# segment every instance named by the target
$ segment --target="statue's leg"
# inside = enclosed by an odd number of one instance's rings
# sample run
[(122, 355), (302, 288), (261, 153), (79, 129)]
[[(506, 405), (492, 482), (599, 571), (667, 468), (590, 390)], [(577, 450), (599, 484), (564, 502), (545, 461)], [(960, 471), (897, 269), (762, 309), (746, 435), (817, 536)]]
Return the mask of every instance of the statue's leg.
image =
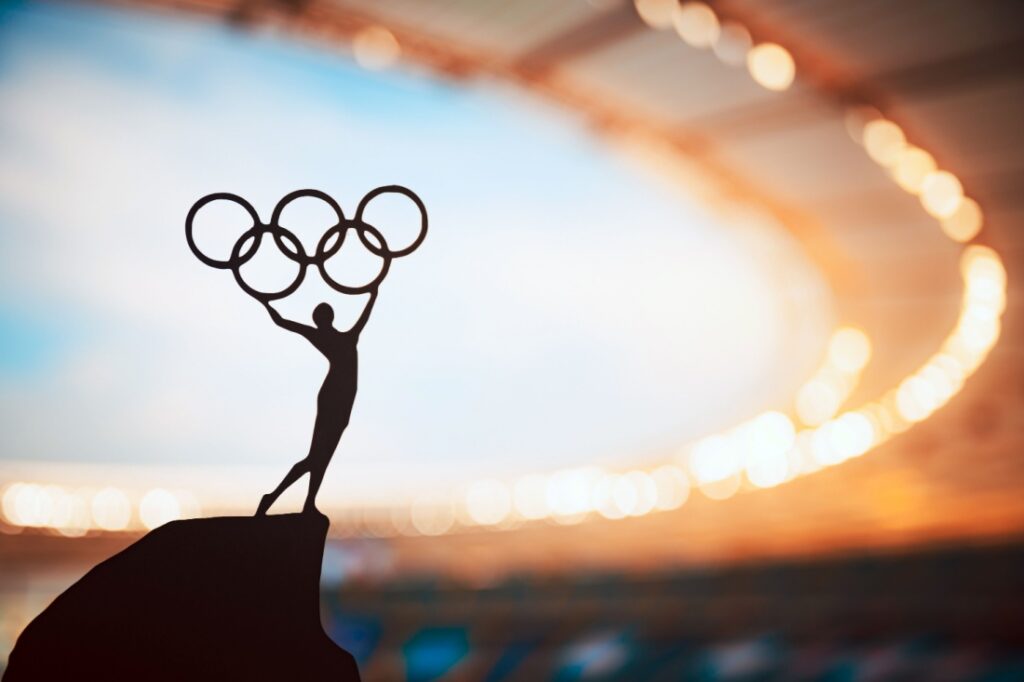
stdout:
[(306, 500), (303, 509), (304, 512), (311, 512), (316, 511), (315, 500), (316, 497), (326, 471), (326, 463), (322, 466), (314, 466), (310, 471), (309, 487)]
[(336, 449), (342, 434), (347, 425), (347, 420), (330, 428), (317, 433), (320, 437), (315, 436), (308, 459), (310, 476), (308, 492), (303, 511), (308, 512), (316, 511), (315, 501), (328, 465)]
[(265, 515), (268, 510), (284, 491), (310, 469), (308, 457), (295, 464), (285, 476), (277, 487), (270, 493), (263, 496), (256, 513), (257, 516)]

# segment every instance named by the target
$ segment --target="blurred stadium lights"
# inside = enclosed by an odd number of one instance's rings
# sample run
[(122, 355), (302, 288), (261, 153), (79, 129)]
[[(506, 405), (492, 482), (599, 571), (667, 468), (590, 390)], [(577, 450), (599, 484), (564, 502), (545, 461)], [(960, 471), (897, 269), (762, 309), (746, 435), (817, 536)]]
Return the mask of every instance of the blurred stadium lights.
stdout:
[[(839, 327), (832, 337), (823, 367), (800, 388), (792, 403), (795, 417), (808, 428), (796, 432), (791, 417), (772, 410), (681, 448), (679, 456), (656, 462), (646, 469), (612, 473), (596, 467), (562, 469), (509, 480), (482, 479), (462, 488), (420, 496), (408, 508), (388, 513), (389, 523), (375, 527), (374, 533), (438, 535), (465, 528), (508, 528), (539, 519), (574, 525), (590, 518), (618, 519), (676, 508), (686, 500), (686, 492), (693, 486), (712, 499), (727, 499), (745, 487), (767, 488), (861, 455), (928, 416), (951, 399), (983, 361), (1000, 335), (1000, 318), (1006, 304), (1006, 275), (999, 255), (989, 247), (970, 245), (962, 252), (961, 265), (964, 287), (960, 318), (938, 353), (877, 400), (838, 415), (871, 357), (872, 341), (856, 327)], [(954, 242), (969, 242), (978, 235), (984, 218), (977, 201), (964, 195), (962, 183), (952, 172), (938, 168), (931, 153), (908, 142), (902, 128), (865, 102), (847, 106), (847, 127), (869, 157), (887, 170), (895, 185), (919, 197), (922, 207)], [(136, 495), (133, 503), (121, 490), (108, 488), (91, 495), (91, 521), (84, 527), (74, 498), (43, 482), (11, 484), (4, 494), (4, 521), (12, 527), (48, 527), (72, 536), (87, 527), (111, 531), (150, 527), (194, 507), (172, 496)], [(649, 26), (658, 30), (674, 28), (684, 42), (698, 49), (711, 47), (725, 64), (735, 63), (749, 42), (749, 32), (738, 22), (721, 23), (713, 9), (704, 3), (669, 0), (635, 0), (636, 11)], [(747, 50), (746, 61), (753, 79), (768, 90), (788, 90), (797, 73), (793, 58), (783, 46), (760, 42)], [(370, 70), (391, 67), (402, 53), (394, 32), (373, 24), (357, 31), (351, 39), (356, 62)], [(608, 130), (619, 145), (639, 150), (646, 161), (678, 163), (674, 147), (634, 130)], [(361, 514), (341, 516), (361, 526)], [(653, 478), (658, 471), (661, 489)]]
[[(903, 556), (892, 550), (912, 543), (902, 530), (939, 498), (926, 496), (896, 457), (877, 463), (886, 471), (869, 480), (871, 500), (844, 496), (846, 480), (825, 471), (866, 453), (928, 418), (960, 392), (1000, 338), (1007, 299), (1007, 271), (997, 250), (974, 242), (986, 221), (969, 174), (960, 177), (939, 166), (949, 155), (917, 144), (916, 128), (878, 110), (882, 103), (840, 97), (849, 135), (870, 159), (957, 248), (962, 292), (954, 326), (913, 371), (888, 374), (885, 391), (863, 386), (866, 370), (885, 360), (888, 339), (855, 315), (841, 317), (815, 370), (789, 402), (697, 439), (642, 467), (575, 466), (502, 479), (492, 473), (457, 488), (418, 495), (406, 506), (330, 509), (336, 535), (370, 537), (328, 543), (324, 567), (325, 629), (367, 665), (367, 679), (484, 678), (487, 667), (551, 672), (558, 679), (602, 678), (641, 679), (653, 669), (677, 673), (673, 679), (833, 678), (924, 679), (1019, 679), (1020, 549), (984, 545)], [(24, 527), (67, 538), (137, 533), (175, 518), (224, 511), (210, 504), (199, 508), (196, 490), (68, 485), (64, 479), (22, 476), (0, 488), (1, 532), (21, 534)], [(647, 24), (733, 67), (746, 66), (755, 82), (772, 91), (791, 88), (797, 73), (812, 87), (818, 83), (796, 49), (774, 51), (759, 31), (702, 3), (636, 0), (636, 9)], [(772, 505), (739, 507), (744, 490), (775, 488), (819, 471), (828, 486), (796, 483), (788, 488), (861, 505), (897, 531), (888, 537), (866, 521), (830, 522), (826, 535), (878, 534), (883, 554), (798, 564), (788, 557), (851, 547), (819, 539), (816, 545), (792, 530), (803, 516), (818, 523), (817, 515), (796, 503), (784, 522), (767, 515), (745, 534), (743, 525)], [(750, 198), (684, 154), (691, 140), (670, 139), (651, 126), (601, 126), (611, 141), (693, 195), (713, 201), (742, 202)], [(360, 577), (387, 575), (402, 558), (363, 556), (364, 548), (449, 555), (472, 575), (458, 586), (431, 579), (375, 583)], [(420, 47), (405, 42), (400, 27), (358, 26), (351, 37), (355, 60), (367, 69), (388, 68)], [(641, 576), (594, 577), (587, 553), (613, 543), (616, 555), (633, 553), (632, 535), (650, 532)], [(738, 529), (715, 554), (688, 548), (712, 537), (691, 532), (693, 517), (709, 516), (701, 498), (734, 500), (721, 513)], [(948, 512), (972, 516), (971, 540), (1020, 530), (997, 509), (961, 501)], [(576, 526), (574, 533), (589, 544), (570, 559), (566, 532), (546, 544), (537, 532), (525, 538), (455, 537), (459, 532), (525, 530), (545, 524)], [(670, 560), (755, 557), (759, 534), (770, 535), (760, 549), (788, 558), (783, 563), (679, 570)], [(617, 524), (624, 531), (613, 536), (600, 522), (635, 518), (688, 505), (695, 511), (656, 526)], [(783, 214), (767, 210), (742, 210), (742, 220), (801, 230)], [(547, 579), (542, 570), (513, 577), (507, 571), (524, 571), (526, 546), (549, 563), (534, 558), (532, 567), (558, 567), (569, 578)], [(478, 552), (488, 543), (501, 549), (491, 567)], [(976, 486), (967, 458), (953, 468)], [(999, 472), (1006, 472), (1013, 452), (999, 452)], [(373, 542), (376, 537), (415, 537), (404, 542)], [(685, 548), (676, 555), (656, 549), (669, 544)], [(759, 499), (793, 501), (774, 491)]]
[(651, 28), (664, 29), (674, 26), (681, 39), (694, 48), (712, 48), (715, 54), (726, 64), (746, 63), (751, 76), (762, 87), (775, 91), (786, 91), (793, 83), (796, 73), (795, 64), (792, 56), (783, 46), (769, 42), (752, 45), (749, 31), (739, 23), (731, 22), (724, 29), (713, 9), (703, 2), (688, 1), (680, 3), (675, 0), (636, 0), (635, 5), (640, 16)]
[(927, 363), (878, 400), (834, 416), (871, 356), (871, 342), (863, 332), (853, 327), (838, 328), (830, 341), (824, 367), (800, 390), (796, 410), (808, 428), (797, 431), (789, 415), (771, 410), (718, 434), (710, 435), (682, 449), (677, 458), (642, 471), (612, 472), (596, 467), (571, 468), (504, 481), (492, 478), (478, 480), (449, 495), (432, 492), (415, 500), (408, 512), (409, 523), (395, 520), (406, 516), (400, 509), (391, 514), (392, 524), (375, 530), (375, 534), (393, 535), (414, 533), (431, 536), (467, 528), (510, 529), (528, 521), (549, 520), (562, 525), (578, 524), (589, 517), (613, 520), (676, 509), (685, 502), (692, 486), (712, 499), (727, 499), (744, 487), (769, 488), (861, 455), (927, 417), (953, 397), (999, 338), (999, 317), (1005, 307), (1006, 275), (998, 255), (990, 248), (972, 244), (964, 251), (961, 262), (965, 290), (960, 320), (939, 351)]
[(82, 488), (68, 489), (62, 486), (22, 482), (11, 482), (0, 488), (0, 501), (7, 532), (23, 528), (45, 529), (68, 537), (79, 537), (90, 531), (116, 532), (130, 530), (151, 529), (173, 520), (198, 516), (202, 512), (193, 495), (185, 491), (172, 491), (156, 488), (134, 497), (122, 489), (110, 486), (99, 489)]
[[(990, 247), (970, 246), (962, 256), (964, 291), (960, 321), (937, 355), (878, 401), (836, 416), (871, 357), (871, 342), (864, 332), (853, 327), (837, 329), (830, 343), (825, 366), (799, 390), (794, 408), (801, 421), (812, 428), (796, 433), (788, 416), (770, 411), (721, 434), (708, 436), (686, 449), (680, 463), (688, 469), (688, 479), (712, 499), (727, 499), (741, 488), (740, 470), (754, 487), (771, 487), (800, 475), (859, 456), (905, 429), (908, 423), (923, 420), (956, 394), (999, 337), (999, 319), (1005, 306), (1006, 281), (1000, 258)], [(920, 196), (923, 209), (940, 220), (943, 231), (954, 241), (968, 242), (978, 234), (983, 218), (977, 202), (964, 196), (961, 183), (952, 173), (935, 168), (933, 157), (925, 150), (909, 145), (901, 128), (892, 121), (865, 113), (874, 111), (862, 103), (849, 108), (848, 120), (862, 129), (854, 135), (874, 161), (891, 170), (893, 180), (904, 189)], [(735, 61), (736, 44), (744, 44), (745, 28), (732, 22), (729, 34), (723, 33), (716, 13), (705, 3), (668, 0), (636, 0), (636, 9), (645, 23), (658, 30), (674, 26), (683, 41), (696, 48), (713, 47), (721, 39), (734, 43), (721, 50), (723, 62)], [(792, 56), (783, 46), (762, 42), (747, 52), (747, 63), (753, 79), (769, 90), (787, 90), (797, 73)], [(635, 508), (646, 514), (659, 508), (654, 504), (636, 506), (637, 488), (618, 476), (621, 505), (604, 518), (631, 516)], [(578, 515), (607, 506), (609, 484), (607, 475), (579, 485), (592, 487), (590, 504), (571, 505)], [(552, 480), (573, 475), (569, 471), (552, 473)], [(576, 498), (583, 501), (589, 496), (580, 491)]]
[(795, 400), (794, 410), (802, 423), (809, 426), (819, 425), (835, 415), (859, 382), (861, 373), (870, 359), (871, 343), (866, 334), (857, 328), (845, 327), (835, 331), (827, 348), (825, 361), (816, 373), (798, 390)]

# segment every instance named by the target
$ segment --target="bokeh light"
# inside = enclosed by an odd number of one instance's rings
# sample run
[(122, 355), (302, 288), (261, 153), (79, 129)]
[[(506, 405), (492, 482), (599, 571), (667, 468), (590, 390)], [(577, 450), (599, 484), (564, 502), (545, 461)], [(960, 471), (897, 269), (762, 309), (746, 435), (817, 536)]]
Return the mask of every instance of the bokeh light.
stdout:
[(142, 498), (139, 505), (139, 517), (144, 527), (148, 529), (152, 529), (174, 520), (181, 518), (181, 507), (176, 495), (166, 490), (158, 488), (148, 491)]
[(673, 25), (674, 15), (678, 4), (678, 0), (635, 0), (635, 6), (638, 13), (642, 20), (654, 29), (664, 29)]
[(975, 200), (965, 196), (953, 213), (941, 219), (941, 226), (944, 233), (953, 240), (959, 242), (968, 242), (978, 235), (983, 225), (983, 216), (980, 206)]
[(451, 529), (455, 522), (455, 511), (450, 498), (441, 494), (429, 493), (418, 497), (411, 505), (410, 518), (412, 525), (416, 531), (424, 535), (433, 536), (443, 534)]
[(901, 188), (912, 194), (918, 194), (921, 190), (925, 178), (937, 168), (934, 158), (926, 151), (914, 146), (905, 146), (892, 167), (893, 177)]
[(630, 512), (630, 516), (642, 516), (654, 510), (658, 501), (658, 491), (654, 480), (644, 471), (634, 470), (620, 477), (619, 481), (625, 484), (635, 492), (635, 501)]
[(823, 423), (838, 411), (842, 403), (843, 395), (839, 387), (832, 383), (822, 379), (814, 379), (804, 384), (798, 391), (795, 403), (795, 410), (802, 423), (809, 425), (815, 425)]
[(713, 43), (713, 50), (717, 57), (724, 63), (731, 66), (743, 66), (746, 62), (748, 53), (752, 46), (752, 39), (749, 31), (743, 26), (735, 22), (723, 22), (720, 27), (718, 39)]
[(718, 18), (712, 9), (706, 4), (702, 2), (688, 1), (679, 5), (673, 15), (673, 22), (678, 35), (688, 44), (697, 48), (706, 48), (712, 46), (719, 38), (720, 28)]
[(121, 531), (128, 527), (131, 517), (131, 506), (128, 496), (120, 489), (113, 487), (107, 487), (98, 491), (92, 498), (91, 508), (94, 525), (101, 529), (109, 531)]
[(546, 497), (547, 505), (555, 521), (572, 523), (580, 521), (592, 508), (592, 486), (604, 473), (594, 467), (582, 467), (557, 471), (548, 480)]
[(512, 494), (504, 483), (495, 479), (487, 479), (474, 482), (469, 488), (466, 495), (466, 509), (473, 522), (482, 525), (497, 525), (506, 519), (512, 510)]
[(41, 486), (30, 483), (17, 483), (10, 486), (5, 493), (3, 505), (6, 518), (16, 525), (23, 526), (41, 526), (45, 524), (49, 513), (49, 507), (47, 498)]
[(724, 435), (713, 435), (702, 440), (693, 447), (689, 457), (690, 468), (699, 484), (704, 484), (722, 480), (734, 475), (739, 469), (739, 458), (734, 445)]
[(868, 123), (883, 118), (882, 114), (877, 108), (864, 105), (855, 106), (849, 107), (844, 114), (844, 126), (851, 140), (859, 145), (863, 146), (865, 129)]
[(781, 452), (767, 451), (759, 451), (748, 453), (745, 468), (748, 480), (757, 487), (768, 488), (778, 485), (786, 480), (789, 472), (789, 458), (786, 450)]
[(387, 68), (395, 64), (401, 55), (401, 48), (393, 33), (383, 26), (370, 26), (361, 30), (353, 37), (352, 44), (353, 54), (358, 64), (363, 67), (370, 70), (379, 70)]
[(828, 436), (831, 448), (843, 459), (861, 455), (868, 451), (873, 444), (875, 437), (874, 429), (871, 422), (865, 415), (858, 412), (848, 412), (837, 418), (831, 425)]
[(718, 480), (701, 483), (698, 487), (702, 494), (710, 499), (719, 501), (728, 499), (735, 495), (740, 489), (742, 482), (740, 474), (737, 472)]
[(863, 134), (863, 143), (868, 154), (874, 161), (884, 166), (890, 166), (898, 162), (903, 155), (906, 142), (904, 134), (901, 128), (891, 121), (884, 119), (874, 119), (865, 124)]
[[(626, 517), (629, 509), (623, 507), (632, 505), (633, 499), (629, 497), (629, 490), (619, 491), (618, 495), (614, 495), (619, 476), (612, 474), (606, 474), (595, 483), (592, 492), (592, 507), (604, 518), (610, 520), (617, 520)], [(625, 494), (626, 499), (622, 499)]]
[(682, 506), (689, 497), (690, 487), (689, 480), (685, 472), (678, 466), (671, 464), (665, 464), (651, 472), (651, 477), (654, 482), (657, 493), (656, 509), (663, 511), (673, 510)]
[(844, 328), (837, 331), (831, 339), (828, 350), (828, 359), (830, 363), (843, 372), (851, 373), (858, 372), (864, 368), (871, 356), (871, 342), (867, 335), (861, 330), (854, 328)]
[(922, 182), (920, 198), (923, 206), (928, 213), (937, 218), (946, 218), (955, 214), (963, 199), (963, 188), (961, 183), (951, 172), (940, 170), (928, 174)]
[(864, 331), (853, 327), (841, 327), (834, 332), (827, 348), (825, 361), (813, 377), (798, 389), (794, 406), (795, 412), (802, 423), (811, 426), (821, 425), (835, 415), (857, 384), (861, 373), (871, 357), (871, 341)]
[(754, 47), (748, 52), (747, 61), (749, 72), (756, 82), (767, 89), (775, 91), (783, 91), (789, 88), (795, 79), (795, 64), (789, 52), (781, 46), (773, 43), (761, 43)]

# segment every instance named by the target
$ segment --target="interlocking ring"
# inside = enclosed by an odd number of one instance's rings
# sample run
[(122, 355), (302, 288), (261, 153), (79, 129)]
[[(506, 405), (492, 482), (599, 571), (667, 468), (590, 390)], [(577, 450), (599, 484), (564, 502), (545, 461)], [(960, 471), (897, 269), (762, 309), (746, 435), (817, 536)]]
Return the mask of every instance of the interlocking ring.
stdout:
[(194, 240), (193, 233), (193, 220), (200, 209), (213, 201), (224, 200), (238, 204), (252, 217), (253, 227), (245, 234), (247, 234), (260, 225), (259, 216), (251, 204), (244, 199), (234, 194), (228, 193), (213, 193), (198, 200), (191, 208), (186, 218), (186, 237), (188, 245), (196, 257), (206, 265), (219, 269), (236, 269), (249, 260), (255, 252), (255, 248), (243, 256), (241, 262), (235, 262), (233, 257), (230, 261), (222, 261), (212, 258), (201, 252)]
[[(405, 187), (393, 185), (374, 189), (360, 201), (354, 219), (347, 219), (338, 203), (326, 193), (311, 189), (298, 190), (290, 193), (279, 201), (268, 224), (262, 224), (256, 211), (245, 199), (230, 193), (216, 193), (205, 196), (194, 204), (187, 215), (185, 226), (187, 242), (191, 250), (202, 263), (218, 269), (230, 269), (238, 285), (249, 295), (264, 302), (280, 299), (294, 293), (304, 281), (307, 267), (315, 264), (325, 283), (341, 293), (356, 295), (375, 291), (388, 273), (392, 259), (410, 254), (416, 250), (426, 237), (428, 222), (425, 206), (417, 195)], [(253, 220), (253, 224), (236, 241), (227, 260), (220, 260), (207, 256), (198, 248), (193, 236), (193, 221), (199, 210), (217, 199), (239, 204)], [(409, 198), (421, 212), (420, 229), (416, 238), (410, 245), (393, 252), (379, 229), (363, 220), (364, 210), (372, 199), (384, 193), (397, 193)], [(319, 241), (314, 254), (310, 257), (294, 233), (280, 225), (281, 214), (289, 203), (301, 197), (314, 197), (327, 203), (336, 214), (338, 222), (327, 229)], [(276, 292), (262, 292), (249, 285), (241, 275), (241, 268), (257, 253), (265, 234), (270, 234), (280, 252), (299, 266), (296, 276), (288, 286)], [(326, 269), (326, 262), (341, 249), (350, 229), (354, 231), (363, 245), (369, 252), (382, 259), (380, 271), (369, 283), (357, 286), (345, 285), (333, 279)]]
[(398, 251), (388, 251), (386, 243), (381, 239), (382, 246), (380, 252), (365, 240), (362, 231), (358, 233), (362, 242), (366, 248), (382, 258), (385, 252), (392, 258), (402, 257), (415, 251), (426, 237), (428, 226), (428, 221), (426, 208), (420, 198), (410, 190), (404, 187), (396, 185), (378, 187), (365, 195), (358, 205), (354, 221), (368, 226), (363, 219), (364, 210), (371, 200), (382, 194), (389, 193), (396, 193), (404, 195), (414, 203), (420, 212), (421, 220), (420, 229), (416, 239), (407, 247)]
[[(318, 244), (315, 256), (312, 260), (316, 263), (321, 276), (328, 285), (338, 291), (348, 294), (360, 294), (375, 290), (387, 275), (393, 255), (387, 248), (387, 244), (383, 236), (376, 228), (364, 223), (357, 222), (353, 220), (336, 225), (326, 231)], [(361, 242), (374, 254), (382, 258), (382, 264), (379, 272), (373, 280), (367, 284), (354, 287), (342, 284), (331, 277), (326, 268), (326, 261), (341, 249), (349, 229), (355, 230)], [(381, 247), (371, 247), (365, 237), (365, 232), (370, 232), (374, 238), (380, 242)], [(338, 238), (330, 248), (327, 245), (336, 233)]]

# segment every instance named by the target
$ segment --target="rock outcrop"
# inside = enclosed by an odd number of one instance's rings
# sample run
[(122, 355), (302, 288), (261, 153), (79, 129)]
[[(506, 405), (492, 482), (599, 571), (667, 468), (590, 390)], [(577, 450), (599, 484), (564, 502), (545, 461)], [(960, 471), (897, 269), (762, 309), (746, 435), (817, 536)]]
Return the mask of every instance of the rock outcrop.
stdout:
[(355, 659), (325, 636), (319, 620), (319, 574), (329, 520), (320, 514), (288, 514), (254, 518), (226, 517), (172, 522), (153, 531), (123, 551), (100, 564), (62, 594), (24, 630), (10, 656), (3, 682), (20, 682), (59, 679), (120, 681), (163, 680), (359, 680)]

